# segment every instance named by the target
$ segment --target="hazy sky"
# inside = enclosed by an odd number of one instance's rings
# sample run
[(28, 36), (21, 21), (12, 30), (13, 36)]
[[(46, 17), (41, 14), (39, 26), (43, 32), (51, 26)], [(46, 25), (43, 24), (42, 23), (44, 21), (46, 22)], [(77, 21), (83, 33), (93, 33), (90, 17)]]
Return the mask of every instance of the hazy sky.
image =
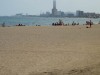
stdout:
[[(21, 13), (25, 14), (27, 13), (32, 15), (36, 15), (47, 11), (51, 12), (53, 1), (54, 0), (0, 0), (0, 16), (9, 15), (15, 15), (17, 13)], [(100, 13), (100, 0), (56, 0), (57, 4), (57, 9), (60, 10), (64, 11), (65, 12), (75, 12), (77, 10), (82, 10), (88, 12), (93, 12)]]

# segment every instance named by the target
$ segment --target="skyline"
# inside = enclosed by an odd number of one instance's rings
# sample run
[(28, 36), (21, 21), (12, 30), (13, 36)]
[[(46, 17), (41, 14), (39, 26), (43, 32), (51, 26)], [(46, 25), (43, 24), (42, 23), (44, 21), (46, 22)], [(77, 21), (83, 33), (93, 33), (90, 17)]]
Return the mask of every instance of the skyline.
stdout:
[[(4, 1), (0, 1), (0, 16), (9, 16), (17, 14), (17, 13), (21, 13), (26, 14), (26, 13), (32, 15), (39, 15), (39, 14), (47, 11), (51, 12), (51, 10), (53, 7), (52, 8), (53, 2), (53, 0), (40, 0), (42, 1), (38, 0), (12, 0), (6, 1), (8, 0), (2, 0)], [(93, 12), (100, 13), (99, 5), (100, 1), (98, 0), (93, 1), (89, 0), (75, 0), (77, 1), (69, 0), (65, 0), (59, 1), (61, 0), (56, 0), (56, 6), (57, 4), (56, 8), (59, 10), (66, 12), (75, 12), (76, 10), (80, 10), (88, 12)]]

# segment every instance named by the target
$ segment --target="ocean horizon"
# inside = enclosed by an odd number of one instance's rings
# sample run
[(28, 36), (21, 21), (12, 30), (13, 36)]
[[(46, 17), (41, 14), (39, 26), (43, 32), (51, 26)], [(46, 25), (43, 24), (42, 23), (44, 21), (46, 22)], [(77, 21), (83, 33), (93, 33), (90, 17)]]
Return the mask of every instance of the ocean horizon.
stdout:
[(34, 26), (38, 25), (45, 26), (51, 26), (53, 22), (54, 23), (55, 23), (59, 21), (60, 18), (64, 23), (65, 24), (72, 24), (73, 20), (75, 23), (79, 23), (81, 25), (86, 24), (86, 21), (90, 21), (91, 20), (94, 24), (98, 24), (100, 20), (100, 18), (75, 18), (61, 17), (17, 17), (13, 16), (15, 17), (11, 16), (7, 17), (9, 16), (1, 16), (0, 19), (0, 24), (1, 26), (4, 22), (6, 26), (15, 26), (19, 24), (22, 24), (28, 26)]

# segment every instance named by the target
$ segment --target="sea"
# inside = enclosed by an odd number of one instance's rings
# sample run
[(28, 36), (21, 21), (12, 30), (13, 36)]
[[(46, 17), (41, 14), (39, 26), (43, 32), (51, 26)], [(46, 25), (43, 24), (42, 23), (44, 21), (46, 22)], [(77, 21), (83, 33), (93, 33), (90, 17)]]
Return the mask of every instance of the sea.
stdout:
[(72, 24), (73, 20), (75, 23), (79, 23), (81, 25), (86, 24), (86, 21), (90, 21), (91, 20), (94, 24), (98, 24), (100, 22), (100, 18), (75, 18), (61, 17), (28, 17), (24, 16), (26, 17), (20, 16), (15, 17), (17, 16), (1, 16), (0, 19), (0, 24), (1, 26), (4, 22), (5, 24), (5, 26), (15, 26), (19, 24), (22, 24), (28, 26), (34, 26), (38, 25), (45, 26), (51, 26), (53, 22), (54, 23), (55, 23), (59, 21), (60, 18), (64, 23), (65, 24)]

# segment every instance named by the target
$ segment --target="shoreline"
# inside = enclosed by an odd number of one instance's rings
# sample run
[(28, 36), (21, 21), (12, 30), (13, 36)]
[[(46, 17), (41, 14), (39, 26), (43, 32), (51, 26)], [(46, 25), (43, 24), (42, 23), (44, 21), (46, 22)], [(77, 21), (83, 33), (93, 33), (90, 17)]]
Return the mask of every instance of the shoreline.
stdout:
[[(34, 26), (32, 27), (38, 26), (36, 27), (40, 26), (45, 27), (52, 26), (54, 25), (24, 25), (20, 26), (16, 25), (9, 26), (11, 25), (6, 26), (8, 25), (3, 26), (1, 24), (0, 27), (30, 27)], [(65, 26), (63, 27), (70, 26), (74, 26), (72, 27), (77, 26), (89, 26), (85, 24), (74, 25), (70, 24), (69, 25), (65, 24), (63, 25), (56, 25), (53, 27), (59, 26), (57, 27)], [(100, 24), (93, 24), (92, 26), (96, 25), (100, 25)]]

